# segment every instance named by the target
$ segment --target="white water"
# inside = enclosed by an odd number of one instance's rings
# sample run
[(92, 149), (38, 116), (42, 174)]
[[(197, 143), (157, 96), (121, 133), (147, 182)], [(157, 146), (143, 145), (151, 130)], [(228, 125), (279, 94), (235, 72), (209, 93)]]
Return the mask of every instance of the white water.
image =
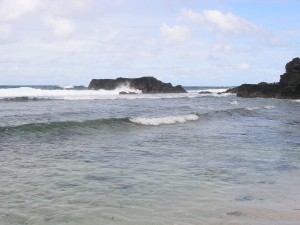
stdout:
[(184, 123), (190, 121), (194, 121), (199, 119), (199, 117), (197, 115), (193, 114), (186, 114), (188, 115), (173, 116), (169, 116), (157, 118), (142, 118), (144, 117), (131, 118), (130, 121), (136, 123), (144, 125), (158, 126), (159, 125), (165, 124)]
[[(26, 97), (30, 99), (36, 98), (41, 99), (51, 99), (74, 100), (113, 99), (139, 99), (143, 98), (148, 99), (178, 98), (193, 98), (207, 96), (207, 95), (198, 94), (200, 90), (192, 90), (187, 93), (179, 93), (157, 94), (142, 94), (141, 90), (135, 89), (128, 86), (121, 86), (113, 90), (68, 90), (74, 86), (64, 86), (65, 90), (50, 90), (28, 87), (27, 87), (0, 89), (0, 99), (6, 99), (22, 97)], [(208, 89), (200, 91), (210, 91), (212, 96), (225, 97), (229, 95), (227, 94), (217, 95), (217, 93), (227, 89)], [(120, 95), (119, 92), (136, 93), (134, 94), (126, 94)]]
[(72, 85), (63, 85), (65, 86), (61, 86), (61, 88), (66, 89), (71, 89), (75, 87)]
[(275, 107), (273, 106), (266, 106), (262, 107), (246, 107), (245, 110), (251, 111), (261, 109), (271, 109)]
[(235, 99), (234, 101), (230, 102), (231, 105), (238, 105), (238, 103)]
[(133, 92), (139, 94), (142, 92), (139, 90), (130, 88), (126, 86), (122, 86), (110, 91), (111, 90), (96, 90), (98, 91), (92, 90), (47, 90), (28, 87), (12, 88), (4, 89), (0, 89), (0, 99), (12, 98), (23, 97), (33, 98), (50, 99), (57, 99), (74, 100), (97, 99), (107, 99), (105, 98), (111, 99), (115, 98), (119, 96), (119, 92)]
[(218, 88), (212, 89), (213, 88), (209, 88), (207, 89), (203, 89), (189, 90), (190, 93), (194, 93), (205, 92), (211, 92), (212, 94), (216, 94), (220, 92), (224, 92), (228, 89), (222, 89)]

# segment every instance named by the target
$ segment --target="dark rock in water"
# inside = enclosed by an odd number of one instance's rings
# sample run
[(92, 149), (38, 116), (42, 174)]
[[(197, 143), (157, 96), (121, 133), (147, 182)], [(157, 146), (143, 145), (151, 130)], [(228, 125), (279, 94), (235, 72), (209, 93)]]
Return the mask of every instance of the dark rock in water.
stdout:
[(286, 73), (280, 76), (280, 82), (279, 82), (281, 89), (281, 95), (285, 98), (300, 98), (300, 59), (298, 58), (294, 58), (292, 61), (286, 64)]
[(202, 91), (197, 94), (212, 94), (212, 92), (208, 91)]
[(174, 87), (172, 84), (160, 81), (153, 77), (142, 77), (140, 78), (128, 78), (106, 79), (93, 79), (90, 83), (88, 87), (88, 89), (97, 90), (102, 89), (107, 90), (111, 90), (115, 89), (120, 86), (128, 86), (132, 88), (141, 90), (143, 94), (144, 93), (186, 93), (186, 90), (180, 85)]
[(120, 94), (118, 95), (129, 94), (138, 94), (135, 92), (128, 92), (122, 91), (118, 93)]
[(279, 85), (276, 83), (272, 84), (265, 84), (267, 85), (261, 84), (244, 84), (236, 88), (230, 89), (230, 93), (236, 93), (238, 97), (244, 97), (253, 98), (257, 97), (274, 98), (280, 98), (279, 92), (280, 93), (279, 89), (280, 89)]
[(227, 215), (234, 216), (238, 216), (236, 217), (241, 216), (244, 214), (240, 211), (233, 211), (235, 212), (229, 212), (225, 214)]
[(286, 72), (280, 76), (280, 80), (278, 83), (274, 83), (270, 84), (265, 82), (262, 82), (258, 84), (243, 84), (235, 88), (229, 89), (225, 92), (230, 93), (236, 93), (238, 97), (246, 97), (250, 98), (257, 97), (270, 98), (293, 99), (300, 99), (300, 58), (295, 58), (286, 64)]

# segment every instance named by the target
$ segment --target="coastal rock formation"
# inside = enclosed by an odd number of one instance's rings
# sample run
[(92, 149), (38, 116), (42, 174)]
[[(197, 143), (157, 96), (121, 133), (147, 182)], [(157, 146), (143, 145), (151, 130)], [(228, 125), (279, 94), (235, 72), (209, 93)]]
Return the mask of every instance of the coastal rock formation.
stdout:
[(246, 97), (250, 98), (257, 97), (270, 98), (293, 99), (300, 99), (300, 61), (299, 57), (287, 63), (285, 68), (286, 72), (280, 76), (280, 81), (277, 83), (272, 83), (272, 84), (264, 82), (257, 84), (243, 84), (235, 88), (230, 89), (225, 92), (230, 93), (236, 93), (238, 97)]
[(134, 89), (137, 89), (142, 91), (142, 93), (186, 93), (186, 90), (180, 85), (174, 87), (169, 83), (165, 83), (153, 77), (143, 77), (139, 78), (128, 78), (106, 79), (93, 79), (90, 83), (87, 89), (96, 90), (102, 89), (107, 90), (113, 90), (121, 86), (128, 86)]

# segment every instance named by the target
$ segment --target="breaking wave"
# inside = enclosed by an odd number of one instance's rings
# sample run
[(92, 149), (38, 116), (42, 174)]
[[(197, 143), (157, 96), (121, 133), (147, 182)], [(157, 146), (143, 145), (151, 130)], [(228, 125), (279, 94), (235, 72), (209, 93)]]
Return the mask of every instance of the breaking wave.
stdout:
[(126, 92), (137, 93), (137, 94), (142, 92), (136, 89), (132, 89), (126, 86), (119, 87), (114, 90), (108, 91), (110, 90), (96, 90), (98, 91), (91, 90), (87, 90), (82, 87), (82, 89), (71, 89), (75, 87), (70, 86), (62, 89), (45, 89), (29, 87), (22, 87), (14, 88), (0, 89), (0, 99), (8, 101), (18, 101), (33, 100), (31, 99), (38, 100), (46, 100), (44, 99), (52, 100), (56, 99), (57, 100), (83, 100), (102, 99), (106, 99), (127, 98), (119, 95), (119, 93), (123, 91)]
[[(159, 99), (182, 98), (194, 98), (211, 96), (216, 97), (225, 97), (232, 94), (217, 94), (227, 89), (214, 88), (216, 89), (202, 89), (187, 89), (188, 93), (175, 93), (153, 94), (142, 94), (140, 89), (134, 89), (127, 85), (120, 86), (113, 90), (88, 90), (86, 86), (77, 86), (68, 85), (64, 86), (0, 86), (0, 101), (26, 101), (49, 100), (98, 100), (105, 99), (109, 100), (122, 99)], [(199, 94), (200, 91), (205, 91), (211, 94)], [(130, 93), (120, 95), (120, 92)]]
[(245, 110), (251, 111), (261, 109), (271, 109), (275, 107), (273, 106), (266, 106), (262, 107), (246, 107)]
[(184, 123), (190, 121), (194, 121), (200, 119), (198, 118), (200, 117), (195, 114), (190, 114), (186, 115), (174, 116), (170, 116), (155, 118), (142, 118), (144, 117), (130, 118), (129, 120), (134, 123), (145, 125), (157, 126), (160, 125), (165, 124)]
[(158, 118), (139, 118), (141, 117), (133, 118), (127, 118), (129, 117), (121, 118), (113, 118), (93, 120), (79, 121), (63, 121), (59, 122), (37, 123), (32, 123), (15, 126), (0, 127), (0, 133), (4, 133), (8, 134), (21, 132), (37, 133), (42, 133), (52, 131), (69, 130), (67, 129), (76, 130), (84, 128), (97, 129), (103, 126), (117, 127), (120, 126), (126, 126), (130, 124), (150, 125), (154, 126), (166, 124), (182, 123), (199, 119), (198, 115), (192, 114), (187, 115), (175, 116), (169, 116)]
[[(193, 113), (181, 115), (168, 116), (160, 117), (139, 117), (109, 118), (105, 118), (93, 120), (77, 121), (56, 121), (41, 123), (31, 123), (14, 126), (8, 126), (0, 127), (0, 134), (10, 134), (19, 133), (23, 134), (32, 133), (57, 132), (68, 130), (73, 130), (77, 131), (83, 129), (83, 130), (107, 128), (109, 127), (111, 128), (123, 126), (137, 125), (150, 126), (168, 125), (173, 124), (183, 123), (196, 121), (201, 120), (212, 120), (220, 118), (229, 117), (255, 117), (260, 115), (259, 111), (254, 110), (260, 107), (251, 107), (253, 108), (237, 108), (213, 111), (204, 113)], [(274, 107), (272, 106), (261, 107), (263, 109), (269, 109)]]

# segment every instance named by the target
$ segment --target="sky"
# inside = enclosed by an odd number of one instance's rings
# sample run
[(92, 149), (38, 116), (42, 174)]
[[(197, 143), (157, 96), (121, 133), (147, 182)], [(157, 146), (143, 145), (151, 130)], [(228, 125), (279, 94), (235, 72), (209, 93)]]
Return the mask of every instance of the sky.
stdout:
[(300, 0), (75, 0), (0, 0), (0, 85), (88, 85), (92, 78), (107, 78), (153, 76), (165, 82), (187, 86), (235, 86), (243, 83), (278, 82), (281, 74), (285, 73), (285, 63), (300, 55)]

